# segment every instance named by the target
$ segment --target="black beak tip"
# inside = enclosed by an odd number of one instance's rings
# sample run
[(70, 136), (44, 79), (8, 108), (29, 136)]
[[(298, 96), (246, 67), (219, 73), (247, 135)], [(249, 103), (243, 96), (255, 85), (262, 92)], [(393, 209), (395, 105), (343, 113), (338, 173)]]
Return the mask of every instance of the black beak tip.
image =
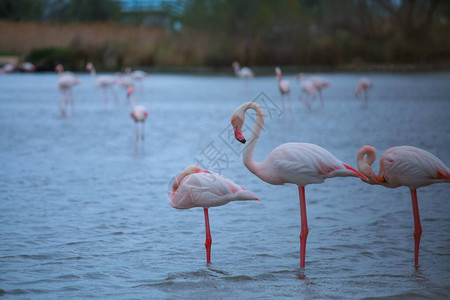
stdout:
[(245, 137), (244, 139), (240, 139), (239, 142), (241, 142), (243, 144), (247, 143), (246, 142)]

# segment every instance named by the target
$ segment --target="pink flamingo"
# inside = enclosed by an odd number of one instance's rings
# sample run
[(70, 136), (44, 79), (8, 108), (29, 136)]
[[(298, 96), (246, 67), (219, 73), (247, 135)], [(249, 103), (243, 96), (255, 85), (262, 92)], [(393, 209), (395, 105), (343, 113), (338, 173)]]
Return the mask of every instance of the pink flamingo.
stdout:
[(364, 92), (364, 101), (363, 105), (366, 106), (367, 106), (368, 102), (368, 89), (373, 87), (373, 85), (371, 81), (367, 78), (364, 77), (360, 79), (359, 84), (355, 92), (355, 98), (357, 98), (360, 93), (363, 92)]
[(262, 162), (256, 162), (253, 158), (253, 151), (264, 124), (264, 113), (260, 106), (253, 102), (248, 102), (239, 106), (234, 112), (231, 118), (231, 123), (234, 129), (235, 138), (243, 144), (247, 141), (242, 134), (242, 129), (245, 118), (245, 114), (248, 109), (253, 109), (256, 113), (256, 121), (253, 127), (250, 142), (245, 147), (243, 153), (243, 163), (249, 170), (262, 180), (270, 184), (277, 185), (281, 185), (287, 183), (292, 183), (298, 186), (300, 202), (301, 227), (300, 240), (300, 268), (305, 268), (305, 252), (308, 229), (305, 198), (305, 186), (309, 184), (315, 184), (322, 183), (325, 179), (335, 177), (346, 177), (348, 176), (366, 179), (366, 177), (348, 165), (342, 162), (329, 152), (317, 145), (306, 143), (289, 143), (283, 144), (274, 149)]
[(315, 88), (318, 92), (321, 102), (322, 109), (324, 106), (324, 100), (322, 94), (322, 89), (330, 86), (330, 83), (324, 79), (320, 77), (311, 77), (310, 79), (312, 82)]
[[(311, 99), (313, 103), (315, 101), (316, 93), (317, 90), (315, 85), (313, 81), (311, 80), (303, 80), (301, 83), (301, 90), (303, 94), (307, 94), (305, 98), (301, 95), (299, 98), (301, 102), (303, 102), (307, 110), (311, 110), (311, 102), (308, 100)], [(299, 73), (296, 77), (296, 82), (300, 82), (301, 78), (305, 76), (303, 73)]]
[(6, 64), (1, 68), (1, 72), (4, 74), (13, 72), (15, 68), (14, 64), (8, 63)]
[(188, 209), (194, 207), (203, 207), (204, 211), (206, 235), (206, 243), (205, 241), (207, 263), (211, 262), (211, 248), (212, 240), (210, 230), (208, 211), (210, 207), (222, 206), (232, 201), (259, 200), (255, 194), (243, 188), (227, 178), (221, 175), (208, 171), (202, 169), (195, 165), (188, 167), (179, 174), (175, 180), (172, 187), (172, 191), (169, 197), (170, 205), (175, 208), (180, 209)]
[(138, 141), (139, 136), (139, 132), (138, 123), (142, 123), (142, 128), (141, 139), (144, 139), (145, 122), (148, 116), (148, 113), (145, 107), (140, 105), (136, 106), (135, 104), (134, 93), (134, 88), (130, 87), (127, 92), (127, 98), (129, 98), (130, 103), (131, 107), (131, 111), (130, 115), (133, 120), (135, 121), (136, 141)]
[(371, 166), (376, 159), (376, 151), (374, 147), (365, 145), (361, 148), (357, 155), (357, 164), (359, 171), (367, 177), (364, 181), (370, 184), (382, 185), (386, 187), (393, 188), (404, 186), (409, 187), (412, 200), (413, 212), (415, 228), (414, 233), (415, 243), (414, 260), (416, 265), (418, 265), (419, 248), (422, 231), (417, 200), (417, 188), (430, 185), (435, 183), (444, 182), (450, 183), (450, 170), (441, 160), (432, 154), (422, 149), (411, 146), (399, 146), (388, 149), (382, 156), (380, 160), (379, 174), (375, 175)]
[(98, 77), (96, 77), (96, 71), (94, 66), (90, 61), (86, 66), (86, 70), (89, 71), (95, 87), (98, 87), (103, 89), (104, 96), (104, 100), (106, 105), (108, 104), (108, 98), (107, 91), (110, 90), (115, 100), (116, 106), (117, 104), (117, 96), (113, 88), (117, 81), (116, 77), (106, 75), (102, 75)]
[(239, 63), (236, 61), (232, 63), (232, 67), (234, 71), (236, 76), (243, 79), (246, 89), (248, 86), (248, 82), (249, 78), (253, 78), (254, 77), (254, 73), (251, 69), (247, 67), (243, 67), (241, 68)]
[(58, 105), (61, 111), (62, 116), (66, 117), (66, 108), (68, 103), (70, 103), (72, 108), (72, 114), (74, 107), (74, 103), (72, 91), (72, 87), (80, 83), (78, 79), (72, 72), (64, 72), (64, 68), (60, 63), (55, 67), (55, 71), (58, 72), (59, 77), (58, 80), (58, 87), (61, 92), (61, 96), (58, 100)]
[(20, 70), (23, 72), (32, 72), (36, 71), (36, 69), (35, 65), (30, 62), (25, 62), (21, 64)]
[(282, 77), (282, 72), (280, 68), (276, 66), (275, 71), (277, 78), (278, 86), (281, 96), (282, 106), (283, 112), (283, 114), (285, 110), (284, 101), (284, 96), (287, 96), (288, 100), (289, 111), (290, 111), (292, 118), (293, 114), (291, 104), (290, 92), (291, 92), (290, 86), (290, 82), (287, 80), (283, 80)]

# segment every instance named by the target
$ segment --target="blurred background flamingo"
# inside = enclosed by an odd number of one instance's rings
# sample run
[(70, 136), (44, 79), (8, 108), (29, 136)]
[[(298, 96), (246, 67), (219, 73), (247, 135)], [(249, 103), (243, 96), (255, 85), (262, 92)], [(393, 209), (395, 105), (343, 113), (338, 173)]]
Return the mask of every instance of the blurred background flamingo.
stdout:
[[(145, 122), (148, 116), (148, 113), (145, 107), (141, 105), (136, 106), (135, 104), (134, 91), (133, 87), (130, 87), (127, 92), (127, 98), (129, 98), (130, 105), (131, 107), (131, 111), (130, 115), (132, 119), (133, 119), (135, 123), (136, 141), (137, 143), (139, 139), (139, 137), (144, 140), (145, 134)], [(141, 125), (141, 133), (139, 133), (139, 122)]]
[(210, 230), (208, 210), (211, 207), (222, 206), (232, 201), (259, 200), (253, 192), (247, 190), (225, 177), (216, 173), (204, 170), (194, 164), (183, 170), (176, 178), (173, 184), (171, 193), (169, 197), (171, 207), (179, 209), (187, 209), (195, 207), (202, 207), (204, 211), (206, 238), (205, 244), (206, 250), (206, 257), (207, 263), (211, 263), (211, 250), (212, 240)]
[(251, 69), (247, 67), (243, 67), (241, 68), (239, 63), (236, 61), (232, 63), (232, 67), (235, 73), (235, 74), (238, 78), (242, 78), (244, 80), (245, 88), (248, 88), (248, 81), (249, 79), (254, 77), (254, 73)]
[(288, 108), (290, 112), (291, 117), (293, 117), (293, 113), (292, 110), (290, 92), (291, 92), (290, 83), (288, 80), (283, 80), (282, 77), (282, 73), (281, 68), (277, 67), (275, 69), (276, 76), (277, 78), (278, 88), (281, 96), (282, 108), (284, 114), (285, 110), (284, 97), (287, 97), (288, 101)]
[(69, 103), (72, 108), (72, 115), (74, 112), (74, 101), (72, 89), (75, 85), (79, 84), (78, 78), (71, 72), (65, 72), (63, 66), (59, 63), (55, 68), (55, 70), (59, 76), (57, 81), (58, 87), (61, 93), (61, 97), (58, 100), (58, 105), (62, 115), (64, 118), (67, 114), (67, 107)]
[(95, 87), (100, 88), (103, 90), (105, 104), (107, 107), (108, 103), (108, 91), (110, 91), (114, 98), (116, 104), (117, 106), (118, 99), (113, 87), (117, 83), (117, 79), (113, 76), (107, 75), (96, 76), (96, 71), (94, 66), (90, 61), (86, 66), (86, 70), (90, 72), (93, 83)]
[(359, 94), (363, 92), (364, 94), (364, 99), (363, 106), (367, 106), (368, 104), (368, 89), (372, 88), (373, 86), (372, 82), (368, 79), (368, 78), (364, 77), (360, 79), (359, 84), (355, 92), (355, 98), (358, 98)]

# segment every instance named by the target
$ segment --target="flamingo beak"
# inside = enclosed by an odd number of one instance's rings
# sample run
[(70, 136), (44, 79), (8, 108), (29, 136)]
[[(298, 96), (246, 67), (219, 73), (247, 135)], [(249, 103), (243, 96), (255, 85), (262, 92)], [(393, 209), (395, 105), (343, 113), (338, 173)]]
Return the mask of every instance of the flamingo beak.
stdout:
[(246, 143), (246, 140), (243, 135), (241, 129), (240, 129), (236, 126), (234, 126), (234, 130), (235, 138), (240, 142), (244, 144)]

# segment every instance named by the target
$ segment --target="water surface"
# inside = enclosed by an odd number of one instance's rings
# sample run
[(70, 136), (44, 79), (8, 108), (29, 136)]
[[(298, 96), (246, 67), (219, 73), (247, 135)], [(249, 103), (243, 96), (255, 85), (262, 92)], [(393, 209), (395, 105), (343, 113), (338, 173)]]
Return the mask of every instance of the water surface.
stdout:
[[(241, 156), (242, 146), (230, 142), (227, 131), (232, 110), (245, 101), (258, 100), (281, 106), (275, 77), (258, 77), (251, 81), (248, 90), (239, 79), (232, 77), (153, 75), (136, 89), (136, 102), (146, 106), (149, 112), (145, 141), (136, 144), (133, 125), (125, 99), (125, 91), (117, 89), (119, 100), (118, 107), (112, 100), (106, 108), (101, 91), (94, 89), (88, 75), (79, 75), (81, 84), (74, 89), (75, 111), (66, 118), (61, 117), (56, 104), (59, 94), (56, 86), (57, 74), (13, 74), (0, 77), (0, 294), (7, 298), (39, 299), (58, 298), (164, 298), (317, 299), (383, 297), (449, 298), (450, 294), (450, 184), (437, 184), (417, 190), (423, 230), (418, 268), (413, 265), (413, 220), (410, 196), (408, 188), (389, 189), (379, 186), (370, 186), (354, 178), (332, 178), (322, 184), (307, 186), (306, 193), (309, 228), (305, 271), (299, 272), (299, 240), (300, 222), (297, 189), (294, 185), (274, 186), (262, 182), (243, 166)], [(356, 153), (365, 143), (376, 147), (380, 156), (388, 148), (400, 145), (412, 145), (426, 149), (450, 165), (450, 124), (448, 120), (450, 108), (450, 73), (402, 74), (367, 74), (374, 83), (367, 109), (353, 96), (360, 74), (320, 74), (331, 82), (331, 88), (324, 90), (325, 108), (321, 109), (318, 101), (308, 113), (298, 100), (300, 89), (291, 75), (293, 117), (267, 116), (265, 128), (255, 150), (255, 160), (261, 160), (279, 144), (292, 141), (315, 143), (327, 149), (345, 162), (356, 167)], [(256, 193), (262, 201), (233, 203), (210, 210), (212, 237), (212, 265), (205, 266), (203, 210), (199, 208), (183, 211), (170, 208), (167, 197), (173, 177), (191, 163), (200, 163)]]

